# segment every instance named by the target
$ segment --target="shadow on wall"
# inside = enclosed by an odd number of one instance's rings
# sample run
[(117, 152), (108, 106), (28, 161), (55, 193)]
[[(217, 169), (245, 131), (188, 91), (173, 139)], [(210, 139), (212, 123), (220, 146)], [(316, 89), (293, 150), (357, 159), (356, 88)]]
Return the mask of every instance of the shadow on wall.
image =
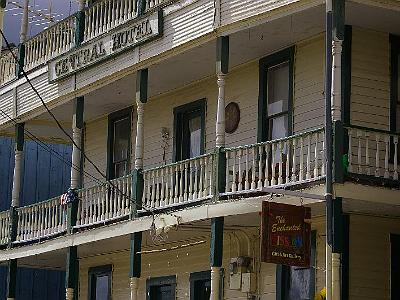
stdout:
[[(24, 148), (24, 175), (22, 183), (21, 206), (27, 205), (46, 200), (62, 194), (67, 190), (70, 184), (70, 167), (67, 162), (71, 160), (72, 147), (67, 145), (49, 144), (44, 148), (40, 146), (35, 142), (27, 141)], [(17, 300), (53, 300), (64, 299), (64, 288), (65, 272), (61, 271), (44, 270), (25, 268), (19, 268), (17, 275)], [(6, 210), (10, 208), (13, 176), (14, 160), (14, 144), (12, 139), (8, 138), (0, 138), (0, 211)], [(0, 299), (6, 299), (7, 267), (0, 267)]]

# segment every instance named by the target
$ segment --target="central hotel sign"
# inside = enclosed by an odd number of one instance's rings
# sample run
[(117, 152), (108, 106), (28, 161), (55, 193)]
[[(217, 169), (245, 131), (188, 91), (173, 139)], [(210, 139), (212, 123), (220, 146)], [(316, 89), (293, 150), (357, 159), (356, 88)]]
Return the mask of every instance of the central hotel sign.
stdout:
[(152, 14), (130, 23), (124, 25), (121, 29), (112, 31), (99, 38), (84, 44), (80, 47), (73, 50), (49, 62), (49, 81), (53, 82), (69, 76), (74, 73), (85, 68), (93, 65), (112, 56), (156, 38), (162, 34), (162, 11), (160, 10)]

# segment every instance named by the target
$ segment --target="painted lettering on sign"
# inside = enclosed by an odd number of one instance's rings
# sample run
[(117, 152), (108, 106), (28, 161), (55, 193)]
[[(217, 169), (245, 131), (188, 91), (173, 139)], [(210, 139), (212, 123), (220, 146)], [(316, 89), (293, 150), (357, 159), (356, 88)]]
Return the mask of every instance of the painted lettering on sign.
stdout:
[(85, 43), (80, 47), (68, 53), (49, 62), (49, 81), (52, 82), (59, 79), (64, 78), (82, 69), (86, 68), (112, 56), (157, 37), (162, 34), (162, 11), (157, 11), (134, 22), (122, 25), (122, 29), (112, 31), (90, 43)]
[(310, 262), (310, 245), (311, 225), (305, 220), (311, 217), (311, 209), (300, 206), (281, 204), (270, 202), (263, 202), (262, 221), (261, 227), (262, 237), (261, 249), (262, 261), (272, 263), (304, 267), (308, 267)]

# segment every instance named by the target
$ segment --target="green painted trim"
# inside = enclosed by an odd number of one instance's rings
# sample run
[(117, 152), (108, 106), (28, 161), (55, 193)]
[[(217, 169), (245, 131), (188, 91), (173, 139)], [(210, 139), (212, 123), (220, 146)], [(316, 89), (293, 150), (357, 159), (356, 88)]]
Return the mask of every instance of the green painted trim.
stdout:
[(333, 20), (332, 25), (332, 30), (333, 38), (337, 38), (341, 40), (343, 40), (345, 35), (345, 0), (334, 0), (332, 1), (333, 9), (332, 16)]
[(346, 24), (345, 29), (342, 56), (342, 120), (345, 125), (350, 125), (351, 107), (351, 80), (352, 72), (351, 74), (352, 64), (352, 26)]
[(80, 129), (83, 129), (84, 123), (84, 98), (83, 96), (81, 97), (77, 97), (73, 103), (73, 109), (75, 117), (75, 126)]
[(75, 297), (77, 300), (78, 293), (79, 271), (79, 263), (77, 250), (77, 246), (67, 247), (66, 260), (66, 267), (65, 284), (65, 288), (73, 288), (75, 292), (76, 297)]
[(147, 69), (142, 69), (137, 71), (136, 80), (136, 101), (140, 101), (141, 103), (145, 103), (147, 102), (148, 92), (148, 69), (146, 68)]
[(333, 165), (334, 163), (333, 170), (333, 179), (335, 183), (343, 183), (345, 179), (346, 168), (343, 163), (344, 156), (346, 152), (345, 151), (345, 143), (347, 134), (344, 129), (342, 121), (334, 121), (334, 150)]
[(350, 235), (349, 233), (350, 219), (349, 215), (343, 215), (343, 246), (341, 258), (341, 300), (348, 300), (349, 298), (349, 259), (350, 251), (349, 247), (350, 243)]
[(112, 298), (112, 274), (113, 268), (111, 264), (110, 265), (106, 265), (93, 267), (89, 268), (88, 273), (88, 300), (96, 300), (96, 282), (95, 278), (99, 276), (108, 276), (108, 288), (109, 286), (107, 298), (109, 300), (113, 299)]
[(333, 238), (332, 247), (332, 252), (335, 253), (341, 253), (343, 252), (344, 244), (343, 216), (342, 207), (342, 198), (340, 197), (336, 197), (332, 202), (333, 219), (332, 222), (332, 234)]
[(267, 104), (267, 92), (268, 68), (286, 61), (289, 61), (289, 86), (288, 113), (288, 135), (291, 135), (293, 131), (293, 102), (294, 68), (294, 64), (295, 46), (291, 47), (270, 55), (264, 58), (259, 61), (259, 87), (258, 110), (258, 118), (257, 141), (262, 142), (267, 141), (269, 137), (269, 130)]
[(17, 259), (13, 259), (7, 262), (7, 298), (16, 298), (17, 277), (17, 270), (18, 268)]
[(182, 146), (182, 141), (179, 134), (183, 127), (182, 122), (183, 124), (183, 115), (198, 111), (201, 118), (201, 137), (202, 137), (200, 145), (200, 150), (201, 154), (204, 154), (205, 148), (205, 121), (206, 109), (207, 103), (205, 98), (199, 100), (182, 105), (174, 108), (173, 112), (174, 116), (174, 121), (173, 130), (174, 138), (172, 158), (173, 162), (177, 162), (182, 160), (182, 154), (177, 152), (177, 149), (180, 149)]
[(138, 16), (144, 15), (146, 12), (146, 0), (137, 0)]
[(210, 257), (210, 263), (211, 267), (222, 267), (223, 251), (223, 240), (224, 222), (224, 218), (222, 217), (218, 217), (216, 218), (212, 218), (211, 221), (211, 234)]
[(225, 192), (226, 178), (227, 174), (226, 173), (226, 154), (223, 147), (221, 147), (216, 149), (216, 155), (215, 153), (216, 163), (216, 173), (215, 171), (216, 178), (215, 183), (216, 181), (216, 190), (215, 194), (217, 198), (216, 201), (219, 197), (219, 194)]
[(21, 43), (21, 44), (18, 45), (18, 53), (17, 57), (18, 61), (17, 60), (16, 74), (17, 78), (19, 78), (23, 77), (23, 72), (25, 57), (25, 45)]
[(142, 207), (142, 201), (144, 185), (143, 173), (142, 170), (139, 170), (135, 169), (134, 171), (133, 169), (132, 188), (132, 194), (133, 200), (132, 198), (133, 203), (131, 203), (131, 219), (138, 217), (138, 212)]
[(83, 11), (78, 11), (75, 15), (76, 28), (75, 41), (75, 47), (79, 47), (82, 43), (84, 40), (85, 22), (85, 12)]
[(217, 74), (221, 73), (223, 74), (227, 74), (229, 70), (229, 36), (222, 36), (217, 38), (217, 43), (216, 64), (216, 68)]
[(75, 202), (69, 203), (67, 205), (67, 233), (72, 234), (73, 232), (73, 227), (76, 225), (77, 221), (78, 203), (76, 200)]
[(7, 4), (6, 0), (0, 0), (0, 7), (4, 9), (5, 7), (6, 9), (6, 2)]
[(9, 210), (10, 217), (9, 228), (9, 237), (8, 242), (9, 242), (8, 246), (9, 248), (12, 247), (12, 243), (15, 241), (16, 241), (17, 236), (18, 222), (18, 214), (16, 208), (18, 207), (15, 207), (11, 206)]
[[(113, 161), (113, 155), (112, 157), (113, 150), (114, 130), (114, 123), (119, 120), (124, 118), (128, 118), (130, 124), (130, 128), (132, 124), (132, 118), (133, 106), (126, 108), (113, 113), (108, 116), (107, 139), (107, 167), (106, 174), (107, 180), (111, 180), (115, 178), (114, 170), (112, 165)], [(129, 140), (128, 143), (129, 147), (128, 152), (129, 156), (131, 152), (131, 140)], [(128, 162), (130, 162), (130, 157), (128, 157)], [(127, 168), (130, 168), (129, 164)], [(131, 135), (130, 138), (131, 139)]]
[(140, 278), (141, 276), (141, 254), (140, 254), (142, 247), (142, 232), (135, 232), (137, 233), (132, 233), (130, 236), (130, 274), (129, 272), (130, 277)]
[(288, 279), (290, 276), (290, 270), (288, 266), (280, 265), (276, 265), (276, 300), (286, 300), (287, 296), (286, 294), (287, 294)]
[(15, 125), (15, 149), (18, 151), (23, 151), (24, 145), (24, 131), (25, 123), (19, 123)]
[(400, 101), (398, 98), (398, 92), (400, 88), (398, 85), (399, 79), (400, 74), (398, 74), (398, 67), (399, 61), (398, 61), (400, 53), (400, 36), (390, 35), (389, 40), (390, 41), (391, 53), (390, 58), (391, 56), (390, 67), (391, 72), (390, 79), (390, 132), (394, 133), (396, 132), (400, 132), (400, 128), (396, 128), (396, 121), (400, 116), (397, 116), (397, 105)]

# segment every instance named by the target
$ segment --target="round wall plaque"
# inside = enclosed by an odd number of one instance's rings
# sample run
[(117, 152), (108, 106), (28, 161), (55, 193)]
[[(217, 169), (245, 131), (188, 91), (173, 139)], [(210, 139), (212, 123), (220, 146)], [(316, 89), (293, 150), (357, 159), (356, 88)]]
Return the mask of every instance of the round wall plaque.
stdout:
[(225, 108), (225, 126), (226, 124), (225, 132), (230, 134), (231, 133), (235, 132), (238, 127), (240, 119), (240, 112), (239, 105), (235, 102), (230, 102)]

